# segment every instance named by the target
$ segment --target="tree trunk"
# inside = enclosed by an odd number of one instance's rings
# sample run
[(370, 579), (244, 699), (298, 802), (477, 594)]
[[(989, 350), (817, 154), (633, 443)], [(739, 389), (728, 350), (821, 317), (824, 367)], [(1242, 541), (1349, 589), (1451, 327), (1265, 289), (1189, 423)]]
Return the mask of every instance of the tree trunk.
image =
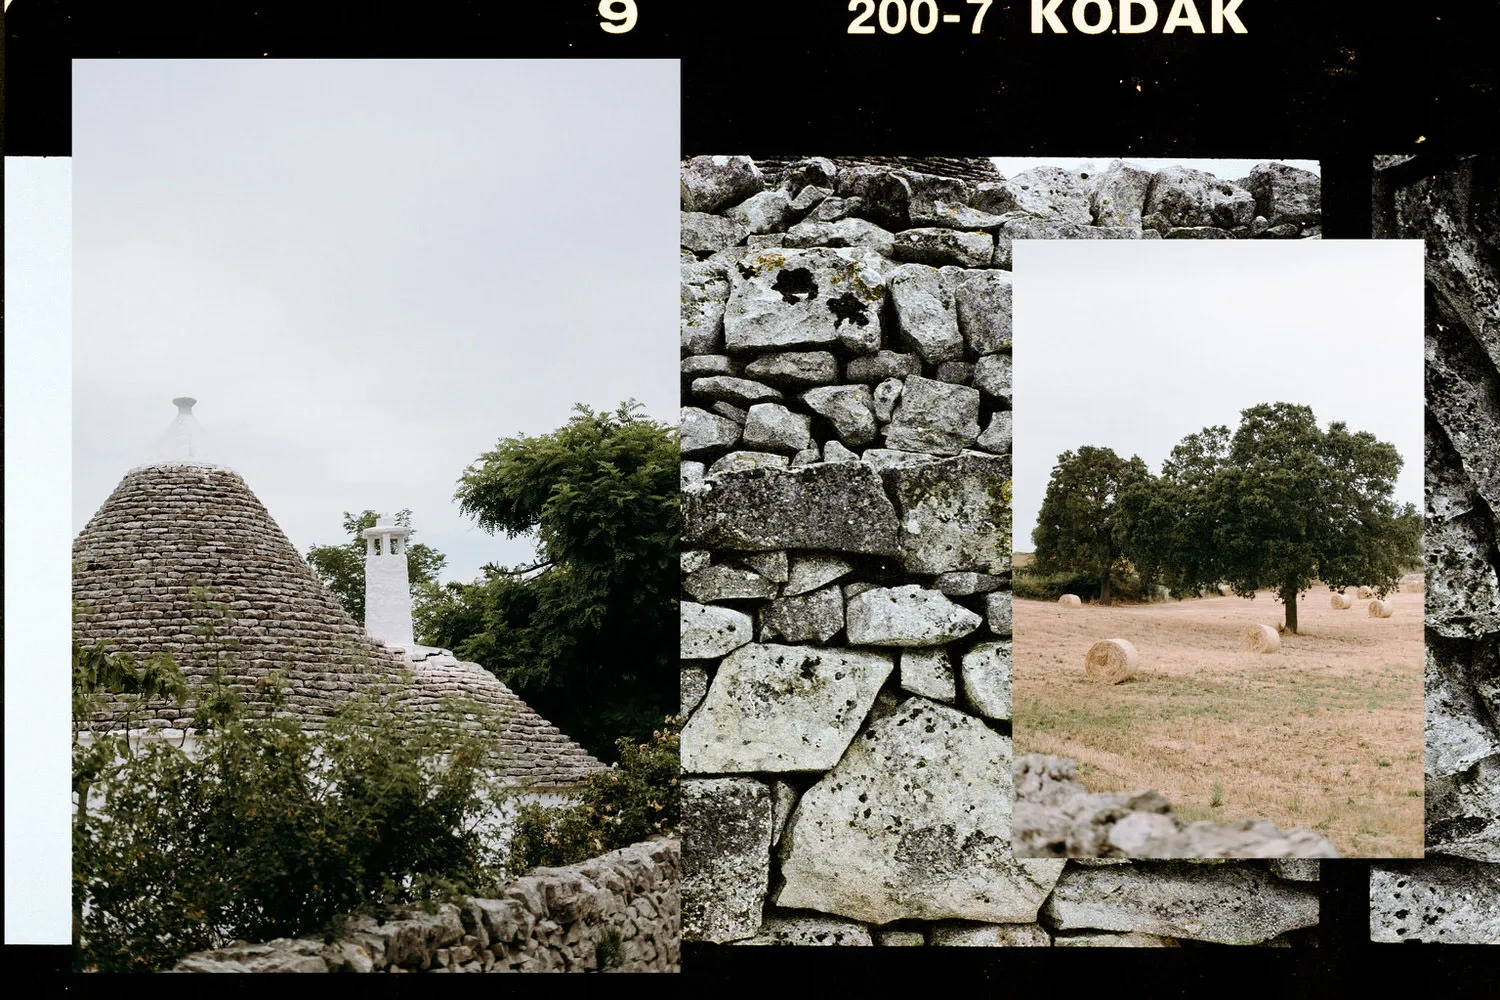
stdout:
[(1102, 577), (1100, 603), (1106, 605), (1111, 603), (1110, 574), (1107, 570)]
[(1295, 634), (1297, 630), (1297, 589), (1293, 586), (1284, 586), (1280, 595), (1285, 608), (1286, 627), (1289, 632)]

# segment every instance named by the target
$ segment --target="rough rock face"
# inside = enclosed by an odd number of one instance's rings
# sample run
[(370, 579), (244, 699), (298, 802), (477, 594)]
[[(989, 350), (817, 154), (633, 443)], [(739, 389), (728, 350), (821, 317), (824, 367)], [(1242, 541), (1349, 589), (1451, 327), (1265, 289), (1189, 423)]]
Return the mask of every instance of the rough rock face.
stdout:
[(1065, 758), (1033, 754), (1020, 757), (1015, 763), (1014, 837), (1018, 857), (1155, 858), (1330, 858), (1339, 856), (1330, 841), (1306, 829), (1283, 831), (1266, 822), (1215, 823), (1204, 821), (1186, 823), (1175, 816), (1166, 800), (1157, 792), (1115, 792), (1091, 793), (1075, 781), (1075, 762)]
[[(733, 158), (684, 160), (684, 199), (683, 210), (720, 218), (684, 217), (682, 401), (692, 425), (683, 433), (684, 601), (684, 658), (709, 686), (683, 731), (685, 783), (743, 781), (683, 802), (704, 830), (735, 829), (734, 810), (767, 813), (764, 829), (738, 840), (729, 873), (715, 874), (698, 910), (688, 905), (687, 937), (715, 942), (999, 946), (1048, 944), (1054, 929), (1036, 924), (1036, 911), (1063, 867), (1091, 873), (1067, 859), (1012, 860), (1009, 829), (1010, 468), (1013, 384), (1025, 372), (1011, 372), (1014, 239), (1142, 239), (1228, 226), (1227, 236), (1300, 236), (1316, 226), (1237, 224), (1253, 196), (1242, 190), (1215, 216), (1225, 183), (1203, 175), (1173, 228), (1148, 229), (1141, 214), (1157, 172), (1117, 164), (1103, 174), (1045, 168), (1006, 179), (988, 161), (788, 157), (746, 165)], [(1177, 941), (1144, 925), (1125, 931), (1065, 931), (1118, 943), (1131, 935)], [(868, 677), (842, 661), (855, 655), (882, 661)]]
[(767, 889), (773, 818), (771, 790), (767, 784), (747, 778), (723, 778), (715, 779), (683, 779), (681, 790), (683, 857), (683, 939), (722, 942), (753, 936), (760, 926), (762, 906)]
[[(1500, 609), (1500, 530), (1500, 454), (1494, 444), (1500, 431), (1500, 156), (1377, 156), (1375, 167), (1373, 236), (1425, 240), (1427, 292), (1425, 344), (1426, 432), (1426, 792), (1425, 861), (1372, 872), (1372, 936), (1377, 940), (1459, 940), (1500, 943), (1500, 922), (1473, 909), (1472, 889), (1489, 886), (1492, 900), (1500, 863)], [(1270, 176), (1261, 181), (1272, 194), (1282, 195)]]

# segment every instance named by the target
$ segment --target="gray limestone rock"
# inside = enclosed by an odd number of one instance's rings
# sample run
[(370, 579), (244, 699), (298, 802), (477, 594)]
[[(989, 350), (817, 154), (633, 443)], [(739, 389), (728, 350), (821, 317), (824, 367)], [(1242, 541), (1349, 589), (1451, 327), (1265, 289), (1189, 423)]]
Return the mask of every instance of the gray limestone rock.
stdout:
[[(1201, 227), (1184, 227), (1159, 229), (1162, 233), (1164, 239), (1233, 239), (1232, 233), (1216, 227), (1203, 226)], [(1152, 221), (1152, 217), (1148, 217), (1148, 221)]]
[(854, 166), (841, 169), (835, 181), (835, 192), (840, 198), (860, 198), (860, 214), (890, 229), (906, 228), (909, 221), (909, 205), (911, 197), (911, 185), (906, 178), (885, 168), (872, 166)]
[(979, 924), (955, 924), (939, 924), (933, 928), (931, 945), (939, 947), (1046, 947), (1053, 943), (1046, 929), (1035, 923)]
[(681, 550), (680, 557), (681, 574), (685, 576), (694, 572), (709, 564), (711, 558), (709, 552), (705, 550)]
[(996, 233), (996, 252), (991, 266), (1008, 270), (1012, 268), (1012, 243), (1016, 240), (1061, 239), (1143, 239), (1143, 230), (1132, 227), (1113, 227), (1093, 226), (1077, 222), (1052, 219), (1025, 217), (1014, 217), (1007, 220)]
[(748, 416), (746, 411), (725, 401), (713, 402), (710, 408), (713, 412), (734, 422), (742, 428)]
[(1372, 866), (1370, 877), (1370, 940), (1383, 943), (1413, 941), (1455, 944), (1500, 944), (1500, 865), (1452, 858), (1430, 857), (1420, 861), (1378, 863)]
[(858, 736), (835, 767), (801, 797), (781, 845), (781, 868), (785, 883), (775, 901), (781, 907), (813, 909), (879, 925), (901, 919), (966, 920), (999, 923), (1031, 922), (1061, 873), (1062, 861), (1017, 861), (1011, 857), (1009, 821), (1009, 742), (974, 718), (924, 698), (912, 697)]
[(874, 470), (864, 463), (824, 463), (786, 470), (767, 469), (721, 475), (706, 480), (703, 486), (682, 494), (684, 542), (688, 546), (742, 550), (809, 549), (880, 555), (897, 555), (897, 521), (895, 511)]
[(863, 200), (859, 198), (844, 198), (829, 196), (822, 201), (810, 212), (810, 218), (816, 221), (831, 222), (850, 217), (857, 216), (863, 209)]
[(749, 615), (724, 607), (712, 607), (697, 603), (680, 601), (680, 656), (684, 659), (716, 659), (753, 640), (753, 621)]
[(1320, 881), (1321, 861), (1314, 859), (1270, 859), (1267, 863), (1270, 872), (1280, 878), (1292, 881), (1315, 882)]
[(782, 594), (789, 597), (810, 592), (835, 581), (852, 571), (851, 563), (837, 556), (825, 553), (799, 553), (791, 558), (788, 580)]
[(729, 271), (731, 291), (724, 315), (724, 343), (728, 351), (814, 347), (843, 342), (847, 339), (880, 341), (879, 306), (885, 295), (884, 261), (870, 250), (854, 249), (765, 250), (744, 255)]
[(905, 230), (896, 234), (890, 253), (893, 260), (935, 266), (954, 265), (962, 267), (985, 267), (993, 257), (994, 237), (985, 232), (968, 232), (944, 228), (918, 228)]
[(816, 442), (812, 442), (809, 447), (798, 451), (792, 458), (790, 465), (793, 468), (817, 463), (821, 461), (818, 447)]
[(895, 406), (900, 397), (904, 382), (898, 379), (892, 378), (881, 382), (875, 387), (872, 397), (876, 419), (881, 423), (886, 423), (890, 421), (893, 415)]
[(783, 550), (741, 553), (734, 557), (734, 561), (748, 567), (768, 579), (784, 585), (788, 579), (788, 570), (789, 562), (787, 553)]
[(1010, 532), (1010, 490), (1007, 464), (1001, 459), (976, 452), (886, 472), (900, 522), (900, 542), (904, 566), (911, 573), (932, 574), (967, 571), (998, 574), (1011, 571)]
[(883, 645), (903, 647), (937, 646), (963, 636), (975, 630), (981, 622), (979, 616), (956, 604), (937, 591), (914, 584), (890, 588), (872, 588), (849, 600), (846, 610), (847, 640), (854, 645)]
[(697, 407), (682, 407), (679, 428), (680, 449), (683, 454), (694, 454), (731, 447), (740, 439), (741, 427), (733, 421)]
[(745, 375), (773, 385), (788, 386), (825, 385), (838, 381), (838, 362), (831, 353), (824, 351), (780, 352), (763, 355), (750, 362), (745, 368)]
[(1010, 636), (1012, 632), (1013, 604), (1011, 591), (988, 594), (986, 605), (986, 620), (990, 631), (994, 634), (1000, 636)]
[(727, 402), (747, 407), (757, 403), (783, 400), (782, 394), (769, 386), (746, 379), (729, 376), (709, 376), (696, 379), (691, 383), (691, 393), (701, 399)]
[(699, 667), (683, 666), (680, 670), (680, 715), (684, 718), (688, 718), (701, 702), (707, 690), (708, 678), (706, 671)]
[(981, 715), (998, 720), (1010, 720), (1011, 714), (1011, 642), (982, 642), (965, 653), (962, 660), (962, 676), (966, 703)]
[(938, 381), (961, 385), (969, 385), (972, 381), (974, 374), (974, 365), (968, 362), (956, 361), (941, 362), (936, 368), (935, 377)]
[(710, 375), (728, 375), (732, 373), (732, 366), (728, 355), (693, 355), (682, 358), (680, 367), (682, 376), (693, 378)]
[(796, 224), (788, 230), (783, 245), (789, 248), (810, 248), (817, 247), (840, 248), (864, 248), (874, 251), (882, 257), (890, 257), (897, 238), (885, 229), (864, 219), (853, 217), (845, 217), (832, 222), (810, 219)]
[(811, 440), (811, 421), (809, 415), (796, 413), (782, 405), (774, 403), (753, 404), (749, 409), (744, 427), (744, 443), (751, 447), (783, 452), (795, 453), (807, 448)]
[(878, 472), (884, 473), (892, 469), (934, 462), (938, 460), (938, 456), (922, 452), (914, 452), (895, 449), (867, 449), (862, 456), (862, 460)]
[(734, 943), (738, 945), (791, 946), (869, 946), (873, 944), (869, 928), (858, 923), (821, 917), (799, 916), (767, 916), (757, 936)]
[(837, 167), (830, 159), (823, 157), (810, 157), (798, 161), (788, 167), (782, 172), (779, 186), (788, 191), (800, 190), (810, 185), (831, 191), (838, 173)]
[(1318, 923), (1319, 903), (1316, 889), (1277, 880), (1261, 869), (1227, 865), (1207, 866), (1171, 862), (1135, 863), (1129, 865), (1065, 871), (1041, 911), (1041, 922), (1057, 930), (1089, 929), (1136, 932), (1226, 944), (1256, 945), (1294, 929), (1313, 926)]
[(975, 446), (994, 454), (1009, 457), (1011, 454), (1013, 430), (1013, 416), (1011, 411), (996, 411), (992, 416), (988, 425), (975, 441)]
[(1182, 942), (1175, 938), (1138, 932), (1124, 932), (1122, 933), (1077, 933), (1059, 934), (1053, 938), (1052, 945), (1060, 947), (1127, 947), (1131, 948), (1152, 947), (1183, 947)]
[(768, 883), (773, 814), (770, 789), (765, 783), (746, 778), (682, 779), (681, 786), (682, 895), (682, 940), (721, 943), (752, 937), (759, 930)]
[(1097, 176), (1092, 186), (1090, 203), (1093, 225), (1117, 227), (1142, 227), (1142, 210), (1154, 173), (1116, 159), (1104, 173)]
[(696, 156), (682, 166), (680, 175), (681, 207), (684, 212), (714, 212), (726, 205), (740, 201), (765, 188), (765, 183), (758, 168), (747, 156)]
[(822, 416), (832, 424), (841, 441), (852, 446), (861, 447), (875, 440), (877, 429), (871, 389), (865, 385), (843, 386), (828, 386), (811, 389), (802, 394), (801, 399), (813, 412)]
[(682, 351), (689, 354), (711, 354), (723, 346), (723, 317), (729, 294), (729, 281), (724, 266), (713, 262), (685, 263), (680, 267), (680, 330)]
[(761, 612), (761, 639), (765, 642), (777, 640), (790, 643), (826, 643), (844, 628), (844, 603), (840, 587), (835, 584), (808, 593), (772, 600)]
[(776, 189), (758, 192), (724, 212), (724, 216), (732, 223), (742, 228), (749, 234), (766, 234), (782, 230), (792, 215), (791, 200), (785, 191)]
[[(1142, 209), (1143, 224), (1148, 228), (1211, 227), (1229, 228), (1250, 224), (1256, 214), (1255, 202), (1250, 193), (1232, 182), (1220, 179), (1203, 171), (1180, 166), (1169, 166), (1156, 171)], [(1145, 221), (1154, 215), (1156, 222)]]
[(712, 214), (683, 212), (681, 216), (680, 231), (681, 247), (696, 253), (711, 253), (738, 245), (744, 241), (747, 234), (745, 226), (733, 220)]
[(801, 188), (790, 204), (791, 211), (795, 215), (805, 214), (827, 198), (832, 195), (832, 188), (809, 184)]
[(1012, 396), (1012, 360), (1010, 354), (992, 354), (981, 357), (975, 364), (973, 385), (990, 398), (1008, 403)]
[(830, 440), (824, 447), (823, 462), (855, 462), (860, 461), (860, 456), (844, 446), (838, 440)]
[(951, 294), (935, 268), (919, 264), (905, 264), (893, 271), (888, 282), (902, 340), (929, 364), (962, 359), (966, 347), (959, 331)]
[(773, 453), (741, 450), (728, 453), (717, 460), (708, 468), (707, 474), (716, 475), (727, 472), (733, 472), (765, 467), (788, 468), (789, 460), (787, 455)]
[(680, 465), (680, 489), (686, 489), (695, 484), (701, 483), (705, 475), (705, 467), (702, 462), (694, 461), (682, 461)]
[(1317, 174), (1279, 163), (1262, 163), (1253, 168), (1247, 180), (1247, 186), (1254, 199), (1254, 214), (1265, 217), (1272, 226), (1284, 224), (1304, 225), (1317, 222), (1321, 219), (1321, 181)]
[(968, 571), (954, 571), (940, 574), (933, 583), (936, 589), (949, 596), (965, 596), (989, 593), (1004, 585), (1002, 578), (988, 574)]
[(775, 597), (778, 589), (776, 584), (751, 570), (721, 564), (706, 566), (691, 575), (684, 581), (683, 587), (695, 600), (706, 604), (724, 600), (741, 599), (767, 599)]
[(877, 946), (886, 947), (920, 947), (926, 945), (926, 939), (922, 931), (876, 929), (872, 932)]
[(1019, 211), (1035, 216), (1086, 225), (1093, 223), (1088, 191), (1083, 179), (1076, 173), (1052, 166), (1041, 166), (1017, 174), (1009, 180), (980, 184), (975, 187), (974, 205), (984, 211), (998, 215)]
[(954, 295), (958, 327), (972, 354), (981, 355), (1012, 349), (1012, 274), (1007, 270), (987, 269), (968, 272), (958, 280)]
[(882, 350), (874, 355), (852, 359), (847, 366), (846, 377), (849, 382), (873, 383), (891, 379), (901, 379), (921, 373), (921, 360), (915, 355)]
[(955, 675), (947, 650), (943, 647), (903, 649), (900, 654), (899, 676), (902, 689), (921, 696), (944, 702), (954, 702), (957, 693)]
[(941, 455), (956, 455), (977, 439), (980, 430), (978, 421), (980, 401), (979, 390), (966, 386), (958, 386), (912, 375), (905, 380), (903, 393), (886, 432), (886, 445), (890, 449)]
[(908, 219), (915, 226), (936, 226), (954, 229), (984, 229), (993, 217), (970, 207), (973, 194), (970, 183), (962, 179), (946, 177), (915, 171), (906, 171), (904, 175), (909, 185)]
[(833, 766), (841, 757), (894, 665), (890, 657), (876, 653), (790, 645), (756, 644), (737, 649), (722, 661), (702, 705), (681, 731), (681, 751), (684, 772), (695, 773), (819, 771)]
[(797, 789), (788, 782), (778, 780), (772, 783), (773, 803), (773, 829), (772, 846), (779, 844), (788, 820), (797, 800)]

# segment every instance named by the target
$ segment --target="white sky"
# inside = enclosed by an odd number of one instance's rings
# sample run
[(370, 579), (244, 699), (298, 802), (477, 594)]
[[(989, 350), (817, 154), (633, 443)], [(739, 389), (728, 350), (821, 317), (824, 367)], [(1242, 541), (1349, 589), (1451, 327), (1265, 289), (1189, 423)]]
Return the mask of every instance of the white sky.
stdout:
[(1267, 162), (1279, 162), (1321, 175), (1318, 160), (1261, 158), (1257, 159), (1199, 159), (1123, 157), (1112, 155), (1092, 157), (991, 157), (1002, 174), (1008, 177), (1034, 167), (1045, 165), (1077, 170), (1086, 167), (1096, 170), (1104, 170), (1114, 159), (1122, 159), (1129, 164), (1153, 170), (1175, 165), (1206, 171), (1223, 180), (1235, 180), (1248, 176), (1254, 166)]
[(1237, 428), (1240, 411), (1257, 403), (1283, 401), (1310, 405), (1321, 427), (1337, 419), (1395, 445), (1404, 460), (1394, 499), (1421, 505), (1423, 470), (1423, 265), (1421, 241), (1268, 240), (1162, 241), (1058, 241), (1017, 241), (1014, 268), (1014, 547), (1032, 552), (1031, 533), (1057, 455), (1083, 445), (1108, 446), (1125, 458), (1138, 454), (1156, 474), (1172, 448), (1187, 435), (1216, 424)]
[(76, 61), (74, 65), (74, 284), (73, 531), (77, 532), (176, 414), (170, 398), (188, 394), (222, 461), (241, 473), (297, 547), (344, 542), (342, 511), (412, 509), (417, 538), (448, 554), (447, 579), (473, 580), (485, 562), (528, 562), (532, 543), (490, 536), (459, 515), (451, 496), (463, 469), (504, 436), (545, 433), (565, 423), (575, 402), (611, 409), (632, 396), (655, 418), (675, 423), (677, 410), (679, 72), (677, 61), (266, 61)]

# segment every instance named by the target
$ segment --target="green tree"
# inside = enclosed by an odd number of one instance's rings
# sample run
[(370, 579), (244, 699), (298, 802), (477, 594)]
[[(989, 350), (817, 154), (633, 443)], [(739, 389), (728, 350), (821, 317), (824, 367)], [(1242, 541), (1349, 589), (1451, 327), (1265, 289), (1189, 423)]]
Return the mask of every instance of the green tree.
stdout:
[[(374, 510), (364, 510), (358, 516), (345, 511), (342, 524), (351, 540), (340, 545), (312, 546), (305, 557), (323, 583), (357, 622), (364, 623), (366, 541), (362, 535), (363, 530), (375, 526), (379, 516)], [(446, 563), (445, 555), (421, 542), (407, 546), (408, 572), (415, 610), (422, 603), (431, 599), (438, 585), (437, 576)], [(397, 525), (410, 528), (411, 509), (403, 509), (394, 516)]]
[(1420, 556), (1422, 521), (1413, 504), (1398, 509), (1391, 498), (1402, 460), (1394, 446), (1336, 421), (1321, 431), (1310, 407), (1280, 402), (1246, 408), (1233, 435), (1222, 425), (1185, 438), (1165, 463), (1153, 497), (1132, 496), (1131, 513), (1152, 512), (1132, 520), (1136, 543), (1154, 551), (1174, 593), (1183, 594), (1228, 585), (1241, 597), (1253, 597), (1257, 589), (1272, 588), (1286, 607), (1286, 629), (1297, 632), (1297, 598), (1319, 580), (1335, 590), (1362, 583), (1383, 594), (1396, 586), (1404, 567)]
[(419, 615), (419, 629), (432, 641), (486, 667), (598, 757), (614, 758), (614, 740), (623, 735), (640, 741), (678, 707), (677, 623), (680, 517), (678, 498), (679, 454), (675, 428), (640, 415), (633, 401), (608, 413), (577, 405), (573, 419), (551, 434), (505, 438), (464, 472), (456, 494), (462, 510), (488, 531), (537, 538), (538, 558), (530, 565), (515, 567), (486, 566), (484, 578), (471, 584), (448, 584)]
[(1112, 449), (1087, 446), (1060, 454), (1051, 475), (1032, 538), (1035, 548), (1034, 572), (1043, 574), (1065, 572), (1084, 573), (1100, 579), (1102, 603), (1111, 602), (1111, 578), (1124, 569), (1127, 544), (1117, 513), (1120, 494), (1134, 484), (1150, 478), (1149, 470), (1138, 456), (1124, 461)]

